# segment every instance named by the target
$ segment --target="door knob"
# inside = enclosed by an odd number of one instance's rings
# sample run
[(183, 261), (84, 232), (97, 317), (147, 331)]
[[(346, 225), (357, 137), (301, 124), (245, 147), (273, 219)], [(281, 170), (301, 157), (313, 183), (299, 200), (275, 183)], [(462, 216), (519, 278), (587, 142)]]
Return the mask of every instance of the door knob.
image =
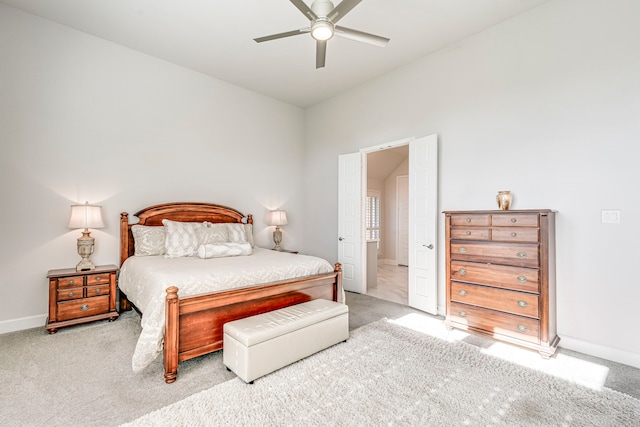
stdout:
[(433, 244), (428, 244), (430, 245), (423, 245), (421, 246), (425, 247), (429, 249), (433, 249), (434, 248)]
[(343, 237), (339, 237), (339, 241), (343, 241), (345, 239)]

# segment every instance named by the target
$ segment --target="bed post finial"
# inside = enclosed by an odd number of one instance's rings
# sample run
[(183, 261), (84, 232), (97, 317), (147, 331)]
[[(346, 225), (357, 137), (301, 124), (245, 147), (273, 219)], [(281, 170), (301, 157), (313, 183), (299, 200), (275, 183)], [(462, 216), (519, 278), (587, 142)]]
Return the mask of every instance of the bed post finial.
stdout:
[(252, 214), (248, 214), (247, 219), (247, 224), (253, 224), (253, 216)]

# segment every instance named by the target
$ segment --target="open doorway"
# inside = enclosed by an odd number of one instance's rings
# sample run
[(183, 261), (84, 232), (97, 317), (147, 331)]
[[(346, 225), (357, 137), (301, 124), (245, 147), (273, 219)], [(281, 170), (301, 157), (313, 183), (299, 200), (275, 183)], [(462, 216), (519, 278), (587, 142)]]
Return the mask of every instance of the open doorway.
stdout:
[(408, 255), (409, 251), (408, 244), (409, 239), (408, 214), (409, 199), (408, 190), (409, 146), (405, 145), (372, 152), (366, 154), (366, 181), (365, 224), (366, 240), (367, 279), (366, 294), (408, 306)]

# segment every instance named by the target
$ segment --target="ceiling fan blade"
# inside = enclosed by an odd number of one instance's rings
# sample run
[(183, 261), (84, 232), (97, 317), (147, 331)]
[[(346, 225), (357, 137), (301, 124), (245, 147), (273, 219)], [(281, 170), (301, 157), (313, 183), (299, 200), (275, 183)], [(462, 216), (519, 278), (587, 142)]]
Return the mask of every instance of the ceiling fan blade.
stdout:
[(326, 50), (327, 42), (318, 40), (316, 43), (316, 69), (325, 67), (326, 54)]
[(287, 32), (275, 34), (267, 36), (257, 38), (253, 39), (258, 43), (288, 37), (306, 33), (307, 33), (311, 30), (308, 28), (302, 28), (304, 29), (295, 30)]
[(383, 37), (356, 30), (338, 26), (335, 26), (334, 31), (334, 35), (337, 36), (373, 45), (381, 47), (385, 47), (390, 40), (391, 39)]
[(333, 9), (327, 16), (328, 19), (335, 24), (341, 19), (350, 11), (363, 0), (342, 0), (340, 4)]
[(311, 22), (319, 17), (307, 6), (308, 5), (301, 0), (290, 0), (293, 5), (297, 7)]

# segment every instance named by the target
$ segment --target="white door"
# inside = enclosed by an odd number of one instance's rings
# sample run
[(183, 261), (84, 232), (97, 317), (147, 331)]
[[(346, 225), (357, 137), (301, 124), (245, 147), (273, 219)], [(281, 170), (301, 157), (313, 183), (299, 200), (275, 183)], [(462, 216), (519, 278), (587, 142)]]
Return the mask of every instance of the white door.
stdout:
[(409, 199), (408, 176), (404, 175), (397, 177), (396, 187), (397, 201), (397, 243), (396, 256), (398, 265), (408, 266), (409, 260), (409, 226), (408, 222), (409, 210)]
[(438, 154), (437, 135), (432, 135), (409, 142), (409, 274), (408, 305), (432, 314), (437, 314), (437, 217), (437, 160)]
[(363, 193), (361, 184), (362, 180), (362, 154), (358, 152), (339, 156), (339, 171), (338, 184), (339, 188), (338, 213), (338, 261), (342, 264), (343, 274), (343, 288), (348, 291), (361, 293), (365, 292), (362, 269), (365, 264), (362, 259), (362, 246), (364, 240), (362, 234), (362, 199)]

